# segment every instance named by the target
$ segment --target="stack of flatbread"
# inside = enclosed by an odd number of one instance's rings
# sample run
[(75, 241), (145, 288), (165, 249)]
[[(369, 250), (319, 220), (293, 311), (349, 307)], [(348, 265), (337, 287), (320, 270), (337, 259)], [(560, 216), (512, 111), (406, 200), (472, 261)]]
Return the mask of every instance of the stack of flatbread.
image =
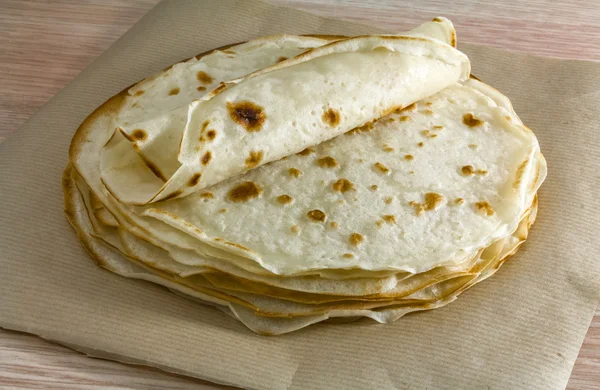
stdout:
[(537, 212), (536, 192), (546, 175), (546, 165), (535, 136), (519, 119), (505, 95), (471, 76), (468, 57), (456, 49), (456, 33), (450, 20), (437, 18), (405, 34), (349, 37), (284, 35), (262, 38), (201, 54), (140, 82), (110, 99), (87, 118), (74, 135), (64, 181), (66, 215), (88, 251), (99, 265), (122, 276), (152, 281), (184, 296), (215, 306), (259, 334), (282, 334), (328, 319), (369, 317), (379, 322), (391, 322), (411, 312), (437, 308), (452, 302), (462, 292), (493, 274), (524, 243)]

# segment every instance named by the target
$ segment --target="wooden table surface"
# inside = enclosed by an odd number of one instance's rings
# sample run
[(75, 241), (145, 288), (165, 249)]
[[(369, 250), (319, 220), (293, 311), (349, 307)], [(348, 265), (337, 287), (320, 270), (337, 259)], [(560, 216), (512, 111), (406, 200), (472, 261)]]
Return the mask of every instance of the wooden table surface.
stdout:
[[(31, 115), (156, 4), (158, 0), (19, 1), (15, 0), (0, 0), (0, 142), (19, 127)], [(460, 41), (483, 44), (518, 51), (553, 57), (600, 61), (600, 2), (581, 0), (562, 2), (550, 0), (471, 1), (465, 0), (405, 1), (385, 0), (375, 1), (353, 0), (270, 0), (275, 3), (284, 4), (323, 15), (379, 24), (398, 31), (406, 30), (438, 15), (446, 16), (455, 23)], [(150, 369), (91, 358), (31, 335), (0, 330), (0, 386), (27, 388), (133, 388), (194, 389), (211, 387), (206, 383)], [(572, 373), (568, 389), (600, 389), (600, 310), (592, 323)]]

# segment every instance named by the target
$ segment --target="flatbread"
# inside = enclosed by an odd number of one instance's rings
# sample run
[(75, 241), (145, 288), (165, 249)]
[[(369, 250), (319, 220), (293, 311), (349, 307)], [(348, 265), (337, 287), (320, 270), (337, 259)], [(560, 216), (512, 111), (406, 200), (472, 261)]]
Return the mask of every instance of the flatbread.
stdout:
[(172, 66), (115, 96), (88, 117), (75, 134), (63, 182), (66, 214), (87, 250), (100, 266), (120, 275), (161, 284), (179, 294), (213, 305), (258, 333), (273, 335), (289, 332), (320, 321), (347, 321), (366, 316), (380, 322), (391, 322), (408, 313), (445, 306), (470, 287), (492, 275), (523, 243), (538, 211), (536, 193), (546, 175), (546, 164), (534, 134), (520, 121), (507, 98), (485, 83), (469, 78), (469, 60), (456, 49), (456, 34), (450, 20), (437, 18), (405, 34), (357, 37), (323, 36), (281, 36), (264, 38), (206, 53)]

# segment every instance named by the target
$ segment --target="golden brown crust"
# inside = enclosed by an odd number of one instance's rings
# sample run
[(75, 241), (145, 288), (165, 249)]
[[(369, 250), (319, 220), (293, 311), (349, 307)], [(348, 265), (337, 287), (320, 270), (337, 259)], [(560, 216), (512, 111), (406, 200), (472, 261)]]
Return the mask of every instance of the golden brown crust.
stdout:
[(342, 35), (337, 35), (317, 34), (301, 34), (300, 36), (316, 38), (320, 39), (333, 40), (347, 39), (350, 36)]

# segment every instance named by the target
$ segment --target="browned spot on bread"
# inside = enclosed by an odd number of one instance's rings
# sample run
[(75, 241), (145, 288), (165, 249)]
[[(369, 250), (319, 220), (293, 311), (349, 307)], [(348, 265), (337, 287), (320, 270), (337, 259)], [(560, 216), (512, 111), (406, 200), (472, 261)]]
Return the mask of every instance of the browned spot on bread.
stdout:
[(364, 240), (364, 236), (358, 233), (352, 233), (349, 238), (349, 243), (354, 246), (357, 246), (361, 244)]
[(416, 109), (416, 103), (413, 103), (401, 109), (400, 112), (404, 112), (413, 111)]
[(372, 122), (366, 122), (366, 123), (349, 131), (344, 134), (349, 135), (351, 135), (359, 133), (368, 132), (372, 131), (374, 127)]
[(307, 148), (301, 151), (296, 154), (300, 156), (305, 156), (309, 155), (314, 151), (310, 148)]
[(373, 192), (374, 191), (378, 190), (378, 186), (376, 185), (371, 185), (370, 188)]
[(428, 101), (424, 103), (426, 107), (427, 106), (432, 106), (433, 103), (429, 101)]
[(433, 133), (429, 130), (422, 130), (421, 133), (422, 136), (428, 138), (433, 138), (437, 137), (437, 134)]
[(488, 171), (487, 170), (477, 169), (476, 173), (479, 175), (487, 175), (488, 173)]
[(221, 242), (227, 245), (235, 247), (246, 251), (251, 251), (248, 248), (239, 244), (225, 240), (222, 238), (215, 238), (214, 240), (218, 242)]
[(202, 91), (206, 91), (206, 87), (202, 86), (198, 86), (197, 89), (197, 91), (202, 92)]
[(396, 220), (394, 215), (385, 215), (381, 217), (383, 218), (382, 219), (389, 224), (396, 224)]
[(513, 183), (513, 188), (517, 189), (521, 183), (524, 172), (526, 167), (529, 162), (529, 158), (526, 158), (517, 168), (515, 181)]
[(139, 156), (142, 157), (142, 158), (147, 167), (153, 172), (153, 174), (165, 182), (167, 181), (167, 179), (162, 173), (157, 166), (149, 161), (141, 155)]
[(440, 17), (436, 17), (432, 19), (433, 22), (442, 23), (443, 23), (443, 19), (439, 18)]
[(403, 107), (402, 105), (394, 105), (396, 106), (392, 106), (386, 109), (382, 109), (380, 112), (380, 117), (383, 117), (388, 115), (392, 113), (400, 113)]
[(180, 90), (181, 89), (177, 87), (172, 89), (169, 92), (169, 96), (171, 96), (179, 94)]
[(387, 121), (388, 123), (392, 123), (395, 122), (396, 119), (392, 117), (388, 118)]
[(379, 162), (378, 162), (374, 164), (374, 167), (382, 173), (384, 174), (388, 174), (390, 171), (386, 166)]
[(201, 173), (196, 173), (190, 178), (188, 182), (188, 186), (192, 187), (193, 186), (197, 185), (199, 182), (201, 177)]
[(475, 203), (475, 207), (478, 212), (482, 214), (487, 216), (491, 216), (495, 214), (495, 212), (491, 205), (487, 202), (481, 201), (483, 202), (479, 202)]
[(415, 172), (411, 170), (410, 172), (409, 170), (409, 174), (414, 175), (415, 173)]
[(331, 228), (336, 229), (340, 226), (339, 225), (336, 221), (331, 221), (333, 222), (329, 222), (331, 223), (329, 224)]
[(162, 199), (161, 200), (161, 201), (165, 201), (177, 197), (183, 193), (183, 191), (182, 190), (178, 190), (168, 195)]
[(139, 90), (135, 92), (134, 96), (140, 96), (144, 94), (146, 92), (142, 90)]
[(307, 216), (311, 221), (316, 222), (325, 222), (327, 217), (326, 218), (326, 214), (322, 211), (317, 209), (313, 210), (312, 210), (307, 213)]
[(512, 120), (513, 119), (509, 116), (507, 116), (503, 117), (508, 121), (511, 122)]
[(425, 115), (432, 115), (433, 113), (433, 111), (429, 109), (426, 109), (421, 112)]
[(142, 141), (146, 139), (147, 137), (147, 133), (142, 129), (135, 129), (132, 133), (131, 137), (135, 140), (140, 141)]
[(249, 156), (245, 161), (246, 167), (251, 168), (253, 168), (257, 166), (262, 160), (264, 155), (263, 151), (251, 151)]
[(420, 142), (416, 145), (421, 148), (424, 146), (424, 143), (422, 142)]
[(334, 191), (338, 191), (339, 192), (344, 193), (348, 191), (354, 190), (354, 184), (348, 180), (344, 178), (342, 178), (338, 180), (332, 185)]
[(433, 129), (436, 130), (443, 130), (444, 128), (444, 127), (440, 125), (437, 125), (433, 126)]
[(421, 215), (423, 211), (430, 211), (435, 210), (438, 206), (442, 204), (445, 198), (441, 195), (436, 193), (431, 192), (425, 194), (425, 198), (423, 203), (419, 203), (414, 201), (409, 202), (409, 205), (415, 209), (416, 215)]
[(393, 201), (393, 197), (389, 196), (390, 197), (385, 197), (384, 199), (384, 203), (387, 204), (391, 204)]
[(297, 178), (303, 174), (299, 169), (293, 168), (289, 168), (288, 172), (290, 176), (295, 177)]
[(424, 210), (424, 208), (423, 204), (414, 201), (410, 201), (409, 204), (411, 206), (415, 209), (415, 212), (417, 216), (421, 215)]
[(378, 227), (379, 228), (381, 228), (383, 225), (384, 221), (382, 220), (378, 220), (377, 219), (376, 224)]
[(405, 122), (412, 121), (412, 118), (409, 116), (404, 115), (399, 118), (399, 119), (401, 122)]
[(206, 133), (206, 138), (211, 141), (215, 139), (216, 135), (216, 131), (212, 129)]
[[(203, 122), (203, 123), (200, 130), (200, 136), (199, 140), (200, 142), (204, 142), (206, 141), (205, 132), (206, 127), (209, 125), (210, 121), (208, 120), (207, 120)], [(180, 150), (181, 148), (181, 143), (182, 141), (180, 141)], [(181, 139), (183, 140), (183, 138)]]
[(351, 130), (346, 132), (345, 135), (353, 135), (355, 134), (368, 132), (372, 130), (373, 128), (373, 123), (369, 122), (368, 122), (363, 125), (355, 128)]
[(201, 196), (199, 197), (206, 199), (213, 199), (214, 197), (213, 193), (209, 192), (204, 192), (198, 195)]
[(212, 95), (214, 96), (221, 93), (222, 92), (227, 89), (228, 85), (223, 82), (222, 82), (212, 91)]
[(352, 131), (360, 132), (361, 133), (368, 132), (372, 131), (374, 127), (372, 122), (368, 122), (356, 128)]
[(323, 113), (322, 118), (323, 122), (327, 124), (331, 127), (335, 127), (336, 126), (340, 123), (341, 119), (341, 115), (340, 115), (339, 111), (329, 108), (328, 110)]
[(205, 72), (203, 71), (198, 71), (196, 74), (197, 80), (203, 83), (204, 84), (209, 84), (213, 82), (213, 78)]
[(224, 208), (223, 208), (219, 210), (219, 213), (224, 213), (228, 211), (228, 209)]
[(454, 201), (454, 203), (458, 205), (458, 204), (462, 204), (464, 203), (464, 199), (462, 198), (456, 198)]
[(231, 189), (228, 193), (228, 199), (233, 202), (239, 203), (240, 202), (245, 202), (251, 199), (259, 196), (262, 192), (262, 188), (255, 183), (251, 181), (247, 181), (238, 185)]
[(139, 157), (142, 159), (145, 164), (151, 171), (154, 175), (163, 181), (166, 182), (168, 178), (166, 178), (157, 166), (146, 158), (145, 155), (140, 152), (140, 149), (136, 143), (133, 144), (134, 149), (138, 152)]
[(474, 168), (470, 165), (466, 165), (461, 168), (461, 173), (465, 176), (469, 176), (474, 174), (475, 172)]
[(281, 195), (276, 198), (277, 200), (280, 204), (289, 204), (293, 202), (293, 198), (290, 196), (286, 194), (282, 194), (284, 195)]
[(292, 233), (296, 233), (295, 234), (299, 233), (300, 230), (298, 226), (297, 225), (293, 225), (290, 229)]
[(404, 159), (410, 161), (414, 160), (414, 157), (412, 155), (408, 154), (404, 156)]
[(212, 155), (210, 151), (207, 151), (203, 156), (201, 159), (201, 161), (203, 165), (207, 165), (211, 160), (212, 159)]
[(267, 117), (263, 108), (249, 101), (240, 101), (242, 102), (232, 103), (228, 102), (227, 106), (229, 113), (231, 119), (245, 128), (249, 132), (255, 132), (260, 131)]
[(277, 60), (277, 63), (287, 60), (288, 58), (284, 56), (280, 56)]
[(342, 256), (342, 257), (347, 258), (354, 258), (354, 255), (351, 253), (344, 253)]
[(321, 167), (322, 168), (334, 168), (338, 166), (338, 163), (336, 159), (332, 157), (328, 156), (324, 157), (316, 160), (317, 165)]
[(389, 152), (393, 152), (395, 149), (386, 144), (384, 144), (382, 149), (384, 150), (382, 151)]
[(483, 121), (474, 117), (472, 113), (468, 113), (463, 116), (463, 120), (462, 120), (464, 124), (470, 127), (477, 127), (482, 125)]
[(229, 54), (233, 54), (233, 55), (237, 54), (235, 51), (231, 50), (223, 50), (223, 52)]
[(477, 147), (478, 146), (474, 144), (470, 144), (467, 146), (471, 149), (476, 149)]

